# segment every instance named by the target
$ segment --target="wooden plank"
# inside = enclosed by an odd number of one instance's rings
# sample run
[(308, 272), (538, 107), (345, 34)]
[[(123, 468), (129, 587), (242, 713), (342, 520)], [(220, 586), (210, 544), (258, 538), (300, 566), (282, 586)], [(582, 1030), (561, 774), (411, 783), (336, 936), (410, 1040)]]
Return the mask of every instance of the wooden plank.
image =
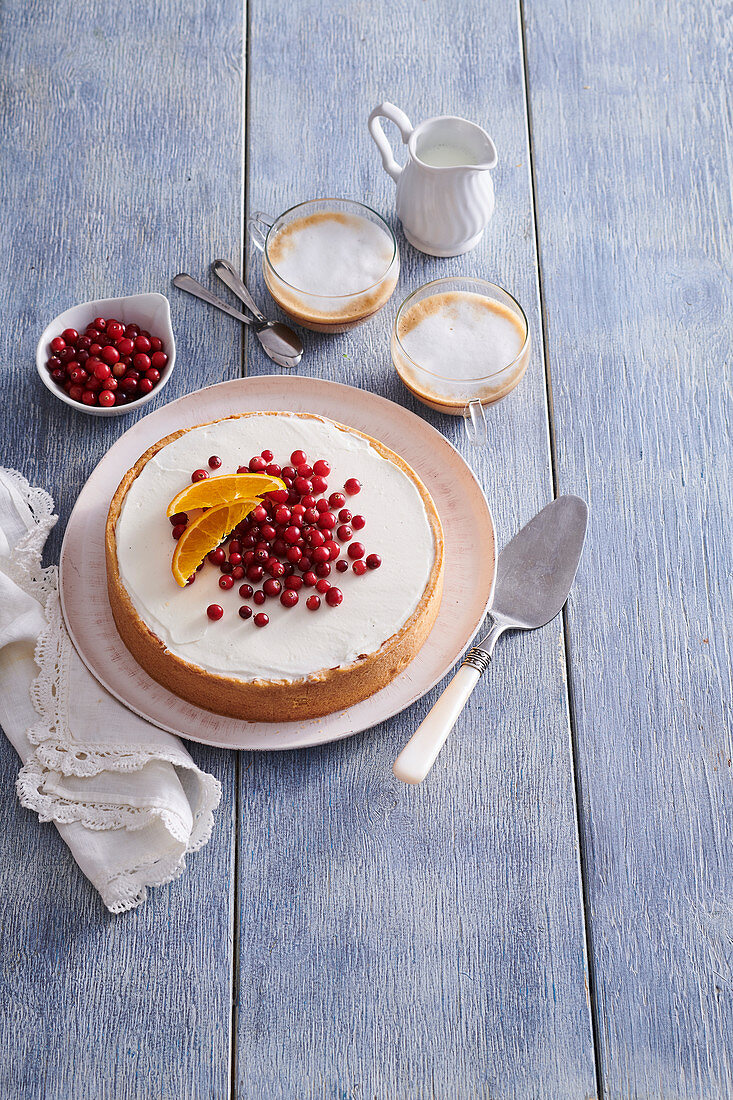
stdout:
[(547, 0), (525, 0), (540, 245), (560, 483), (590, 499), (591, 523), (584, 578), (569, 611), (572, 682), (605, 1097), (717, 1100), (732, 1093), (730, 808), (731, 602), (730, 533), (732, 512), (730, 345), (732, 302), (731, 193), (730, 22), (723, 4), (710, 0), (691, 7), (675, 0), (661, 11), (649, 1), (579, 6)]
[[(296, 754), (252, 756), (242, 771), (237, 1080), (239, 1097), (262, 1097), (590, 1097), (596, 1093), (587, 997), (583, 924), (561, 625), (557, 622), (540, 636), (508, 638), (430, 778), (419, 790), (403, 787), (390, 774), (394, 756), (436, 697), (436, 691), (395, 720), (342, 744)], [(304, 372), (374, 390), (406, 404), (438, 426), (469, 456), (488, 492), (501, 544), (552, 495), (521, 58), (515, 10), (509, 2), (494, 5), (490, 21), (479, 6), (338, 1), (327, 6), (308, 0), (286, 6), (263, 0), (251, 6), (248, 178), (249, 208), (277, 212), (300, 200), (331, 194), (362, 199), (381, 211), (393, 211), (394, 187), (382, 170), (365, 123), (372, 106), (391, 98), (416, 121), (433, 114), (456, 112), (485, 123), (500, 148), (497, 209), (490, 231), (476, 253), (448, 261), (428, 259), (400, 240), (403, 269), (397, 296), (377, 319), (340, 337), (305, 336)], [(528, 311), (537, 349), (528, 375), (517, 392), (489, 412), (489, 447), (469, 454), (458, 421), (431, 413), (411, 400), (389, 367), (388, 332), (401, 295), (443, 273), (481, 273), (512, 289)], [(270, 309), (255, 253), (250, 255), (249, 278)], [(268, 362), (253, 352), (250, 369), (268, 372)]]
[[(106, 449), (135, 418), (94, 420), (59, 403), (40, 386), (34, 368), (35, 342), (49, 319), (73, 302), (142, 290), (168, 291), (170, 276), (183, 267), (202, 275), (206, 261), (220, 253), (237, 258), (240, 239), (241, 6), (231, 0), (218, 4), (217, 15), (169, 0), (151, 6), (9, 2), (3, 6), (0, 64), (5, 95), (2, 119), (4, 230), (0, 244), (4, 347), (2, 419), (3, 460), (53, 492), (62, 516), (49, 546), (48, 560), (57, 560), (64, 524), (80, 487)], [(192, 747), (195, 760), (223, 781), (224, 797), (211, 843), (189, 859), (188, 871), (173, 885), (154, 890), (140, 910), (114, 918), (107, 913), (50, 825), (42, 826), (16, 803), (13, 782), (19, 764), (11, 747), (0, 737), (3, 858), (0, 868), (3, 952), (0, 998), (4, 1019), (0, 1032), (0, 1094), (42, 1100), (112, 1097), (225, 1097), (229, 1094), (232, 939), (233, 756)], [(170, 291), (179, 362), (164, 399), (241, 372), (242, 350), (239, 329), (201, 304)]]

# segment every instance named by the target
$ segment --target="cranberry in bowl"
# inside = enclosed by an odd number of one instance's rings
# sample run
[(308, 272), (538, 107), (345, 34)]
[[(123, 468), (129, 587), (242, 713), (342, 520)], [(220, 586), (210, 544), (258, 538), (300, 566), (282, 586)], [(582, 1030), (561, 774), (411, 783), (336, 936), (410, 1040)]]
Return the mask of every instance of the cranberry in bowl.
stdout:
[(59, 399), (77, 410), (93, 416), (119, 416), (138, 408), (158, 396), (170, 377), (175, 363), (175, 344), (171, 323), (169, 302), (163, 294), (151, 293), (90, 301), (73, 307), (58, 315), (41, 334), (36, 353), (36, 367), (43, 384)]

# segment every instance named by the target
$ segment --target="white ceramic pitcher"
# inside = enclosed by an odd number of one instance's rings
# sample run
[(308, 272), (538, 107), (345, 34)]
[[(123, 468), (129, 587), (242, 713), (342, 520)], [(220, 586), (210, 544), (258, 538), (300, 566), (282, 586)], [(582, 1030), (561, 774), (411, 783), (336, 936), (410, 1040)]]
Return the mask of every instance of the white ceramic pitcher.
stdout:
[[(414, 128), (404, 112), (388, 101), (373, 110), (369, 118), (369, 130), (380, 152), (384, 168), (397, 184), (396, 207), (407, 239), (414, 247), (427, 254), (444, 257), (466, 253), (477, 245), (494, 210), (494, 190), (489, 170), (497, 164), (497, 153), (493, 141), (481, 127), (463, 118), (448, 116), (430, 118)], [(397, 163), (379, 119), (384, 117), (395, 123), (408, 150), (408, 160), (403, 168)]]

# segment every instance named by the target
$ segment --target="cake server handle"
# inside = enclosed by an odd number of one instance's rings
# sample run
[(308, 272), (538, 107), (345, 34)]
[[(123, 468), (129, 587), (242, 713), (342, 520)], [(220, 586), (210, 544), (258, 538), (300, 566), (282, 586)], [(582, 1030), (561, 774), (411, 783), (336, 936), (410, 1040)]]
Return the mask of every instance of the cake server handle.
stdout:
[(418, 784), (426, 777), (482, 674), (489, 665), (495, 644), (505, 627), (495, 623), (490, 632), (477, 647), (470, 648), (462, 664), (455, 675), (395, 761), (393, 771), (397, 778), (408, 784)]

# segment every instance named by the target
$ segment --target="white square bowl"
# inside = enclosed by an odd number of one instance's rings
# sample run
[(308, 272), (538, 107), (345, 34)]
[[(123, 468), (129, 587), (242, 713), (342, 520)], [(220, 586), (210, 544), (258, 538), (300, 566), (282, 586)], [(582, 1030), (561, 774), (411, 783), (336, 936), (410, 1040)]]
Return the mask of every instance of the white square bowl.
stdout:
[[(89, 301), (72, 307), (58, 315), (44, 330), (37, 345), (36, 358), (37, 371), (45, 387), (58, 399), (80, 412), (88, 415), (106, 417), (124, 415), (142, 406), (157, 397), (168, 381), (175, 363), (175, 344), (171, 321), (169, 300), (159, 292), (115, 298)], [(81, 332), (98, 316), (113, 317), (125, 324), (137, 324), (162, 340), (168, 359), (166, 366), (161, 370), (161, 379), (150, 393), (122, 405), (105, 408), (98, 406), (87, 406), (70, 398), (66, 392), (55, 384), (46, 368), (46, 364), (50, 351), (50, 341), (69, 327)]]

